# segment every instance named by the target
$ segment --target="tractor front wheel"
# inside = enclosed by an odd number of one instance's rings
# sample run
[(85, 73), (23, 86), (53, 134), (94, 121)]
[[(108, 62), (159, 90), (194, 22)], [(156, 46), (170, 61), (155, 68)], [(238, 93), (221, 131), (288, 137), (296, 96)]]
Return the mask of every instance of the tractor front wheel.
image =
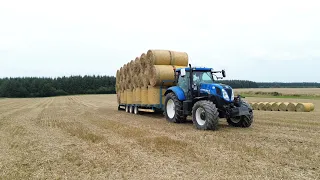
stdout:
[(227, 121), (229, 125), (236, 127), (241, 127), (245, 128), (250, 127), (253, 122), (253, 111), (251, 107), (247, 102), (243, 101), (241, 101), (241, 106), (243, 107), (247, 107), (249, 110), (249, 115), (243, 116), (245, 115), (231, 118), (227, 118)]
[(218, 130), (219, 114), (218, 110), (213, 102), (205, 100), (201, 100), (201, 101), (196, 102), (193, 107), (192, 114), (193, 118), (192, 119), (193, 123), (197, 129), (204, 130)]
[(166, 95), (164, 110), (164, 114), (167, 120), (167, 121), (175, 123), (181, 123), (185, 121), (186, 117), (186, 116), (183, 115), (182, 103), (177, 97), (174, 93), (170, 93)]

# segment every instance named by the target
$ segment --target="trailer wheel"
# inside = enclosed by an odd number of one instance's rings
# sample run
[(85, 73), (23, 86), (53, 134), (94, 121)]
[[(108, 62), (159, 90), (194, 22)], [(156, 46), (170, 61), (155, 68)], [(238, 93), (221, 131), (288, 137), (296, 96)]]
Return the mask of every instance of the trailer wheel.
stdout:
[(136, 105), (134, 108), (134, 114), (138, 115), (139, 114), (138, 107)]
[(129, 110), (130, 106), (128, 105), (127, 104), (125, 110), (128, 114), (129, 112)]
[(134, 106), (131, 105), (129, 109), (129, 113), (134, 113)]
[(186, 118), (185, 117), (183, 114), (183, 109), (182, 103), (177, 97), (174, 93), (170, 93), (166, 95), (164, 110), (165, 118), (166, 116), (167, 121), (175, 123), (180, 123), (184, 122)]
[(240, 103), (242, 107), (246, 107), (250, 109), (249, 110), (250, 115), (246, 116), (240, 116), (232, 118), (227, 118), (227, 121), (229, 125), (236, 127), (241, 127), (245, 128), (250, 127), (253, 122), (253, 111), (251, 107), (247, 102), (243, 101), (240, 102), (242, 103)]
[(193, 118), (192, 119), (193, 123), (197, 129), (204, 130), (216, 130), (218, 129), (219, 115), (218, 108), (217, 110), (216, 106), (213, 102), (205, 100), (201, 100), (201, 101), (196, 102), (193, 107), (192, 114)]

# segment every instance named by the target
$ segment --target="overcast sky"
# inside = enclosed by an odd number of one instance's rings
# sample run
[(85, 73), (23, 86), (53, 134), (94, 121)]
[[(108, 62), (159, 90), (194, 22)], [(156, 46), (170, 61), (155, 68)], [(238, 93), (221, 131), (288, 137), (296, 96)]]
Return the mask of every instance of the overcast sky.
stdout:
[(116, 70), (126, 63), (150, 49), (167, 49), (188, 52), (192, 65), (213, 67), (218, 70), (224, 68), (227, 72), (227, 79), (243, 79), (257, 81), (320, 82), (320, 2), (316, 0), (312, 1), (304, 0), (299, 1), (291, 0), (236, 0), (232, 1), (174, 0), (151, 1), (143, 0), (103, 0), (99, 1), (63, 0), (48, 1), (44, 0), (33, 1), (0, 0), (0, 77), (33, 76), (43, 76), (50, 77), (76, 75), (115, 75)]

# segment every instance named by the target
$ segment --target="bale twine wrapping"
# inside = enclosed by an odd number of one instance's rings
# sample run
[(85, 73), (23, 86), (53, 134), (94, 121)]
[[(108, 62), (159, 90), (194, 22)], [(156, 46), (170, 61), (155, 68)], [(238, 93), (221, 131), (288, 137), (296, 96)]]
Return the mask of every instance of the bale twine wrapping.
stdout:
[(274, 102), (270, 102), (266, 104), (266, 110), (268, 111), (272, 111), (272, 104), (276, 103)]
[(163, 105), (164, 103), (165, 99), (165, 95), (164, 97), (166, 87), (162, 87), (162, 92), (161, 96), (160, 95), (160, 91), (161, 87), (158, 86), (154, 87), (153, 86), (149, 86), (148, 89), (148, 104), (160, 104), (160, 99), (161, 97), (162, 102)]
[(188, 55), (186, 52), (182, 52), (165, 50), (148, 50), (147, 54), (147, 58), (150, 64), (151, 63), (153, 65), (172, 65), (183, 66), (187, 66), (188, 64)]
[(148, 88), (144, 87), (141, 87), (141, 104), (148, 104)]
[(294, 103), (290, 102), (287, 107), (287, 111), (296, 111), (296, 105), (299, 103)]
[(252, 104), (253, 110), (260, 110), (258, 109), (259, 103), (259, 102), (255, 102)]
[(127, 92), (127, 96), (126, 103), (129, 104), (133, 104), (133, 91), (131, 90), (126, 90)]
[(287, 111), (287, 107), (289, 104), (289, 102), (284, 102), (279, 105), (279, 110), (282, 111)]
[(258, 108), (260, 110), (266, 111), (266, 104), (269, 102), (260, 102)]
[[(164, 65), (154, 65), (152, 66), (151, 66), (150, 70), (146, 72), (150, 78), (150, 85), (153, 86), (158, 86), (162, 85), (163, 79), (164, 80), (175, 80), (175, 78), (174, 73), (175, 75), (174, 69), (183, 68), (184, 68), (184, 66), (180, 66)], [(174, 82), (167, 82), (163, 84), (165, 86), (170, 86), (174, 85)]]
[(139, 88), (135, 88), (134, 93), (135, 98), (135, 102), (133, 103), (137, 104), (141, 104), (141, 89)]
[(282, 102), (275, 102), (277, 103), (273, 103), (271, 109), (272, 107), (272, 111), (279, 111), (279, 107), (281, 103)]
[(312, 103), (298, 103), (296, 106), (296, 111), (299, 112), (309, 112), (314, 110), (314, 104)]

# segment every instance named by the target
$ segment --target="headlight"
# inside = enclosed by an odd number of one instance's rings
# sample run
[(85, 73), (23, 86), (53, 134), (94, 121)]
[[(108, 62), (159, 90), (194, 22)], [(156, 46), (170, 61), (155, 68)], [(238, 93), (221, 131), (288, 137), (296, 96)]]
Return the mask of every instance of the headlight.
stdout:
[(230, 101), (230, 99), (225, 89), (222, 89), (223, 98), (228, 101)]
[(231, 101), (235, 100), (234, 99), (234, 91), (232, 89)]

